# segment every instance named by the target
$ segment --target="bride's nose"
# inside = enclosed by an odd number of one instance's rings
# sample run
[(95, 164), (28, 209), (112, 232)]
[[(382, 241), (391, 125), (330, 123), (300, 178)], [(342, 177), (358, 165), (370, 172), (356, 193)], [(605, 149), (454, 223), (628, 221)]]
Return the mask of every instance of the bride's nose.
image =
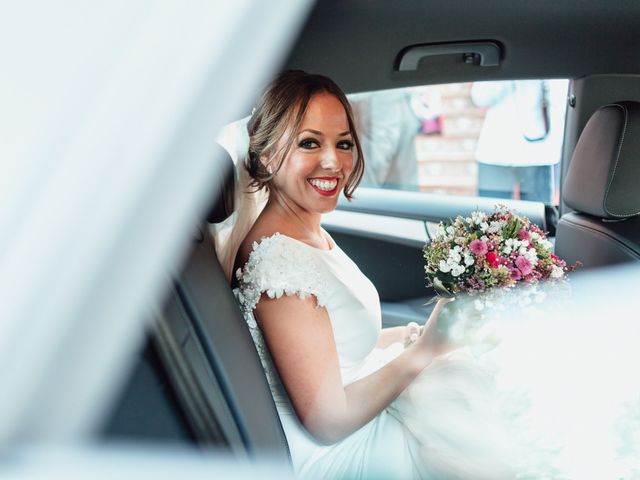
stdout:
[(339, 170), (340, 166), (338, 157), (338, 153), (335, 147), (328, 147), (323, 150), (321, 160), (321, 167), (327, 170)]

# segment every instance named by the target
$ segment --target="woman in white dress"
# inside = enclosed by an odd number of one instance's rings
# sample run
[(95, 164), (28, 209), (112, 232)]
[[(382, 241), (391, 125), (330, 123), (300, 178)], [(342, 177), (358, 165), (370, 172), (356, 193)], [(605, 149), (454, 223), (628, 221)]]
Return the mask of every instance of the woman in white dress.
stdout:
[(461, 349), (454, 349), (437, 328), (438, 303), (422, 329), (415, 325), (382, 329), (379, 299), (375, 288), (321, 226), (321, 215), (334, 210), (341, 192), (349, 199), (363, 176), (364, 161), (348, 102), (343, 92), (327, 77), (297, 71), (282, 73), (265, 92), (247, 125), (250, 142), (245, 167), (250, 177), (249, 189), (268, 191), (268, 201), (239, 246), (235, 262), (234, 289), (259, 352), (290, 447), (294, 468), (299, 475), (321, 478), (508, 478), (510, 474), (502, 433), (493, 417), (490, 377)]

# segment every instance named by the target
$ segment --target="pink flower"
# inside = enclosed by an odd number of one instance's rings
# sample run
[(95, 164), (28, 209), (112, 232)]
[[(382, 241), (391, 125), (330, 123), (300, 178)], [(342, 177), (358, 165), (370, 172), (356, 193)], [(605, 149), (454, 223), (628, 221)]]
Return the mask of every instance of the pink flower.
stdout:
[(564, 268), (566, 266), (566, 262), (558, 257), (558, 256), (552, 253), (550, 256), (551, 256), (552, 262), (556, 266)]
[(517, 268), (511, 268), (510, 271), (510, 275), (512, 279), (517, 281), (521, 279), (522, 277), (520, 270)]
[(516, 259), (515, 263), (518, 269), (519, 269), (523, 276), (526, 276), (532, 273), (533, 269), (532, 265), (528, 259), (523, 256), (518, 256)]
[(531, 236), (529, 232), (524, 228), (523, 228), (519, 231), (518, 236), (518, 238), (521, 240), (525, 240), (529, 241), (531, 240)]
[(488, 251), (488, 247), (486, 243), (478, 239), (474, 239), (469, 245), (469, 249), (476, 255), (483, 255), (487, 253)]
[(529, 228), (532, 233), (536, 233), (541, 236), (542, 239), (546, 239), (546, 235), (545, 234), (537, 225), (532, 223), (533, 224), (530, 224)]

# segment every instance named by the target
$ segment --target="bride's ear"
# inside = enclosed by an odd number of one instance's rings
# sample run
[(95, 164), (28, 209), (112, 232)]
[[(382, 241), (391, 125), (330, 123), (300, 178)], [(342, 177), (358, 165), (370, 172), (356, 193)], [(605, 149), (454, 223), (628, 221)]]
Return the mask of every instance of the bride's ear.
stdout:
[(274, 174), (273, 173), (273, 170), (271, 164), (272, 160), (268, 156), (264, 154), (260, 156), (260, 161), (270, 175)]

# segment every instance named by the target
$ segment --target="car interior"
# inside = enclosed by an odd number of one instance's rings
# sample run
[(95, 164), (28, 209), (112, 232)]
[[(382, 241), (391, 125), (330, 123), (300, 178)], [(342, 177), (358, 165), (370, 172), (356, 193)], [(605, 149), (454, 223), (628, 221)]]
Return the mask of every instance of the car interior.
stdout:
[[(570, 78), (561, 168), (563, 184), (559, 206), (515, 200), (501, 202), (527, 216), (555, 240), (556, 252), (570, 263), (580, 261), (588, 268), (640, 260), (640, 195), (636, 186), (640, 125), (640, 59), (632, 54), (640, 5), (633, 2), (508, 2), (472, 2), (324, 0), (316, 3), (280, 69), (298, 69), (330, 76), (349, 94), (411, 86), (489, 80), (540, 78)], [(217, 259), (208, 227), (225, 219), (233, 210), (232, 157), (222, 148), (214, 160), (220, 164), (221, 184), (212, 186), (211, 209), (200, 225), (184, 235), (192, 238), (181, 271), (176, 273), (138, 362), (102, 430), (103, 440), (123, 439), (195, 445), (228, 451), (239, 458), (266, 455), (288, 463), (288, 448), (257, 353)], [(424, 305), (434, 293), (426, 288), (421, 251), (429, 237), (428, 222), (435, 223), (479, 209), (492, 210), (493, 199), (416, 192), (361, 188), (352, 202), (340, 200), (337, 216), (327, 219), (323, 226), (377, 287), (381, 299), (384, 326), (402, 325), (410, 321), (423, 322), (430, 308)], [(397, 228), (399, 221), (418, 226), (424, 236), (406, 235)]]
[[(180, 274), (176, 276), (159, 318), (155, 319), (154, 326), (140, 363), (133, 373), (125, 395), (104, 432), (108, 438), (121, 439), (132, 437), (146, 440), (195, 443), (229, 450), (241, 458), (247, 455), (260, 455), (288, 459), (288, 448), (262, 367), (248, 330), (217, 258), (208, 225), (222, 222), (233, 212), (234, 184), (232, 159), (220, 146), (216, 160), (221, 171), (226, 171), (206, 219), (193, 232), (191, 250)], [(147, 403), (151, 397), (154, 404)]]
[(637, 177), (638, 136), (640, 103), (628, 101), (609, 104), (600, 108), (594, 113), (584, 129), (576, 146), (565, 182), (563, 196), (566, 205), (574, 210), (561, 217), (557, 226), (555, 248), (557, 254), (571, 263), (580, 261), (590, 268), (640, 260), (640, 226), (638, 214), (640, 210), (639, 193), (634, 181)]

